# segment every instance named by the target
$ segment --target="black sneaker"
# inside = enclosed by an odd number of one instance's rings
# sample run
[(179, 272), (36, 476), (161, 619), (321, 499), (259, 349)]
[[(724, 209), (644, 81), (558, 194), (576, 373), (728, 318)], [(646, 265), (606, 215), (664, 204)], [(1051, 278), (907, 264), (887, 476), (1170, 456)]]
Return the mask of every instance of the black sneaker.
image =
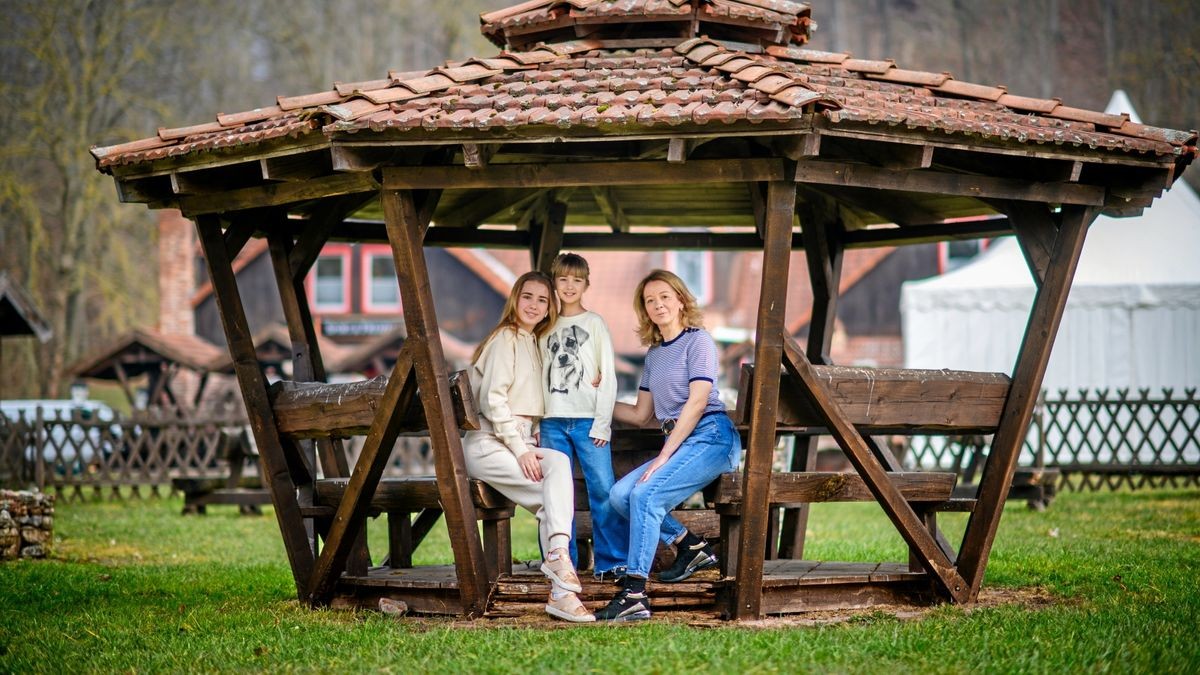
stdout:
[(627, 589), (623, 589), (613, 598), (607, 606), (595, 613), (596, 621), (623, 622), (650, 619), (651, 613), (646, 593), (632, 593)]
[(659, 581), (671, 583), (683, 581), (698, 571), (713, 567), (718, 564), (717, 556), (708, 543), (701, 539), (700, 542), (690, 547), (679, 546), (675, 560), (671, 567), (659, 573)]
[(622, 584), (627, 574), (627, 566), (621, 565), (607, 571), (593, 573), (593, 578), (596, 582), (603, 583), (611, 583)]

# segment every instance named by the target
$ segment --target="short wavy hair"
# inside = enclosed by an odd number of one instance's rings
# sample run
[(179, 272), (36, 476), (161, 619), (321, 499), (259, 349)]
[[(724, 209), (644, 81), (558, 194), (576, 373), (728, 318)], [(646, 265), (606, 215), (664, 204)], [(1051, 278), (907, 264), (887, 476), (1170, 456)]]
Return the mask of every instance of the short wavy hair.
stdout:
[(684, 328), (703, 328), (703, 314), (696, 299), (679, 276), (667, 270), (655, 269), (639, 282), (635, 292), (633, 303), (638, 322), (637, 332), (643, 345), (654, 346), (662, 343), (664, 339), (658, 327), (650, 318), (643, 299), (644, 290), (647, 284), (654, 281), (660, 281), (668, 284), (676, 293), (682, 301), (682, 320)]

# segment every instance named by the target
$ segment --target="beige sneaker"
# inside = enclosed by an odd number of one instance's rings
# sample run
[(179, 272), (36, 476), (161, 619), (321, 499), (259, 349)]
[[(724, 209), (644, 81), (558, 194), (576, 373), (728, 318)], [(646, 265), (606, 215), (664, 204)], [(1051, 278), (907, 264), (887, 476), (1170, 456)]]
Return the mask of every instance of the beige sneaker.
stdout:
[(549, 554), (539, 569), (555, 584), (561, 589), (577, 593), (583, 590), (568, 552), (565, 548), (559, 548), (549, 553), (559, 553), (557, 559), (551, 559)]
[(555, 601), (552, 592), (544, 611), (552, 616), (570, 622), (579, 623), (594, 622), (596, 618), (582, 603), (575, 593), (569, 593)]

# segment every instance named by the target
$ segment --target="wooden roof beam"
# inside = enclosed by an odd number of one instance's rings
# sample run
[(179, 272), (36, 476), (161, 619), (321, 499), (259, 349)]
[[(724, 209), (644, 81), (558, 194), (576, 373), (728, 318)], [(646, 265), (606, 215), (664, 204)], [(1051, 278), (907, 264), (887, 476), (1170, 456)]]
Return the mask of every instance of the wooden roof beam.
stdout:
[(611, 186), (592, 186), (590, 190), (594, 200), (611, 228), (613, 232), (628, 232), (630, 227), (629, 220), (624, 210), (615, 197), (614, 192)]
[(342, 195), (378, 192), (379, 186), (369, 173), (353, 173), (327, 176), (306, 181), (269, 184), (201, 195), (184, 195), (179, 198), (179, 207), (185, 216), (191, 217), (203, 214), (226, 213), (264, 207), (272, 207)]
[(259, 159), (259, 167), (263, 180), (275, 182), (307, 180), (332, 173), (333, 169), (330, 152), (325, 148), (317, 151)]

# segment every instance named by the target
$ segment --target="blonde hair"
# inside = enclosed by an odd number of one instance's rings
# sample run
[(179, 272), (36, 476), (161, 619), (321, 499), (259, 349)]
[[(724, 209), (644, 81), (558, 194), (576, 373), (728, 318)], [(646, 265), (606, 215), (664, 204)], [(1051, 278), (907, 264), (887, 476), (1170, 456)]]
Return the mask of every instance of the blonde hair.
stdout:
[(540, 340), (550, 330), (557, 320), (558, 310), (554, 287), (550, 278), (542, 272), (532, 271), (522, 275), (514, 282), (503, 308), (500, 320), (485, 339), (481, 341), (474, 351), (471, 361), (473, 366), (478, 360), (485, 348), (496, 335), (506, 328), (516, 331), (520, 325), (517, 316), (517, 304), (521, 292), (525, 284), (530, 281), (542, 284), (547, 288), (549, 304), (548, 313), (533, 329), (534, 337)]
[(633, 303), (638, 322), (637, 332), (643, 345), (652, 346), (662, 343), (664, 339), (658, 327), (650, 318), (645, 306), (643, 295), (646, 284), (655, 281), (660, 281), (668, 284), (678, 295), (683, 305), (681, 313), (684, 329), (692, 327), (703, 328), (703, 315), (696, 300), (680, 277), (668, 270), (654, 269), (637, 286)]
[(585, 282), (590, 286), (590, 269), (587, 260), (578, 254), (572, 253), (560, 253), (554, 260), (551, 267), (551, 278), (556, 279), (561, 276), (572, 275), (577, 276), (585, 280)]

